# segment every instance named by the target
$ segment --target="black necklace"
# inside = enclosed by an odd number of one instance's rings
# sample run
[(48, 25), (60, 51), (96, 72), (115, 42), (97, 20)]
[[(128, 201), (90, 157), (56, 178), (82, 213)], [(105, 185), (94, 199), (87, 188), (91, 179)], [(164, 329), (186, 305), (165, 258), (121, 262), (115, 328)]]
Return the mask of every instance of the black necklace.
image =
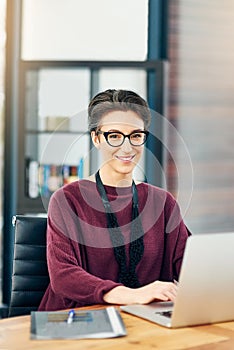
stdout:
[(114, 251), (114, 254), (119, 266), (119, 281), (125, 285), (131, 288), (136, 288), (140, 286), (137, 275), (135, 270), (137, 265), (141, 259), (144, 251), (143, 230), (141, 221), (139, 217), (138, 204), (138, 195), (136, 186), (134, 181), (132, 181), (132, 192), (133, 196), (132, 205), (131, 237), (130, 246), (130, 251), (129, 253), (130, 257), (129, 268), (127, 268), (126, 258), (126, 254), (124, 242), (124, 238), (119, 226), (116, 216), (112, 211), (109, 200), (108, 200), (104, 186), (100, 177), (99, 170), (95, 175), (96, 180), (97, 188), (102, 200), (105, 209), (107, 220), (107, 225), (109, 232)]

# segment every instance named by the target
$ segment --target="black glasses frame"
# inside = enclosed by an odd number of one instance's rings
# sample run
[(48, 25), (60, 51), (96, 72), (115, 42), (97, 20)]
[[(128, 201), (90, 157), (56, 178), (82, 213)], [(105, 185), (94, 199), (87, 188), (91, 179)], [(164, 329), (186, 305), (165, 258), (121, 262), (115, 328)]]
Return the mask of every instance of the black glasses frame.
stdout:
[[(99, 130), (95, 132), (98, 136), (98, 134), (103, 134), (107, 143), (112, 147), (120, 147), (124, 142), (126, 137), (128, 138), (131, 145), (135, 147), (138, 147), (143, 145), (146, 141), (148, 137), (149, 133), (150, 132), (146, 130), (134, 131), (129, 134), (125, 134), (120, 131), (108, 131), (106, 132)], [(111, 134), (119, 134), (123, 135), (123, 141), (118, 145), (113, 145), (109, 142), (108, 137)], [(131, 139), (131, 135), (136, 134), (138, 133), (142, 133), (145, 134), (145, 138), (143, 142), (144, 143), (142, 143), (138, 145), (132, 143)]]

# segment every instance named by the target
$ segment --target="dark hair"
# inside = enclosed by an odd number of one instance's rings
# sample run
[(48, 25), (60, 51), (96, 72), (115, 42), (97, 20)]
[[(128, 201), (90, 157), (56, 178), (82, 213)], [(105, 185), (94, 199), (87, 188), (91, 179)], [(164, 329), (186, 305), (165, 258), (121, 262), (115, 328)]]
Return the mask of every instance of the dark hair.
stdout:
[(100, 123), (101, 118), (106, 114), (112, 111), (120, 110), (122, 111), (126, 111), (130, 110), (136, 113), (143, 120), (145, 129), (148, 130), (150, 124), (151, 118), (149, 107), (146, 101), (140, 96), (136, 93), (132, 91), (126, 90), (121, 90), (110, 89), (99, 93), (91, 99), (88, 108), (88, 119), (89, 131), (95, 131), (98, 127)]

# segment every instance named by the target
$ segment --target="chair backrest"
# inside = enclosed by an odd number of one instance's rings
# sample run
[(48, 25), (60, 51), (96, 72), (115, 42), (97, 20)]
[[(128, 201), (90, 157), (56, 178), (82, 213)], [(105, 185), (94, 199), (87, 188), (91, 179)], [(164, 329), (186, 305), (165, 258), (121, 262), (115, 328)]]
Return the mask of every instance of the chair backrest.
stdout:
[(44, 217), (32, 217), (20, 215), (16, 215), (13, 219), (13, 224), (15, 228), (14, 252), (13, 259), (12, 284), (9, 311), (9, 317), (30, 314), (31, 311), (36, 311), (48, 285), (49, 279), (46, 256), (46, 233), (47, 219)]

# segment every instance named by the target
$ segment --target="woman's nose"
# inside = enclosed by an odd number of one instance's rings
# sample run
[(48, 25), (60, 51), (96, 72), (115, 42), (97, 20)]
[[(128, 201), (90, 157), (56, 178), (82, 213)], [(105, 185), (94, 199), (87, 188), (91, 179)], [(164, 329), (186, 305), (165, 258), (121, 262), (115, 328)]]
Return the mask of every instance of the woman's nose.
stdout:
[(132, 148), (132, 144), (131, 146), (130, 141), (128, 137), (125, 137), (124, 143), (123, 143), (121, 147), (125, 152), (129, 152)]

